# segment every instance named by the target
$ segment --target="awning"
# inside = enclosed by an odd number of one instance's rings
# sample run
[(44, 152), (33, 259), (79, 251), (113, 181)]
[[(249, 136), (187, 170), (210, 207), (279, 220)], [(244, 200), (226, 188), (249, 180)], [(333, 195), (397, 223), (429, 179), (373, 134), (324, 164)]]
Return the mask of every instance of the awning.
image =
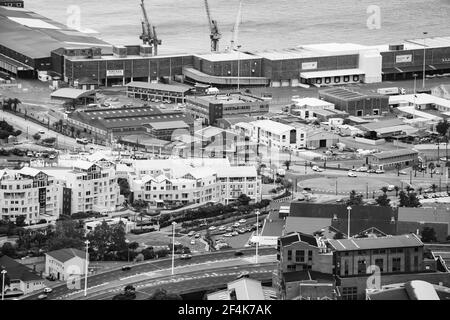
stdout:
[(344, 69), (340, 70), (319, 71), (305, 72), (300, 73), (300, 77), (305, 79), (318, 78), (331, 77), (340, 76), (361, 75), (365, 74), (364, 70), (358, 69)]
[[(386, 74), (397, 74), (401, 73), (418, 72), (423, 72), (423, 66), (399, 66), (401, 67), (383, 68), (381, 73)], [(432, 71), (437, 69), (435, 67), (430, 65), (426, 65), (425, 69), (427, 70), (425, 71)]]

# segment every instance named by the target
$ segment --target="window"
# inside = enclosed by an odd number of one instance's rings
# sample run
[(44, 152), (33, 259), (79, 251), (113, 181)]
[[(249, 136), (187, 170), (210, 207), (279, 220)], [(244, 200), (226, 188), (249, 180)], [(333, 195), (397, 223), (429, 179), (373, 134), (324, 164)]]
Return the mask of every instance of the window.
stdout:
[(331, 82), (331, 77), (326, 77), (325, 79), (325, 83), (328, 84)]
[(418, 256), (414, 256), (414, 269), (417, 270), (418, 268)]
[(399, 272), (401, 269), (401, 258), (393, 258), (392, 261), (392, 272)]
[(340, 82), (340, 78), (341, 77), (338, 76), (334, 77), (334, 81), (335, 83), (339, 83)]
[(353, 81), (356, 82), (360, 81), (359, 80), (359, 75), (354, 75), (353, 77)]
[(357, 300), (357, 287), (344, 287), (342, 290), (342, 300)]
[(308, 261), (312, 261), (313, 252), (314, 251), (310, 250), (308, 252)]
[(361, 110), (357, 110), (356, 114), (358, 115), (356, 116), (363, 116), (363, 111)]
[(344, 82), (349, 82), (349, 78), (350, 80), (349, 76), (344, 76)]
[(296, 250), (296, 254), (295, 252), (296, 258), (296, 262), (304, 262), (305, 260), (305, 252), (302, 250)]
[(358, 274), (365, 274), (366, 272), (366, 260), (364, 259), (360, 259), (362, 260), (358, 260)]
[(288, 250), (287, 254), (288, 252), (288, 261), (292, 261), (292, 251), (290, 250)]
[(373, 111), (373, 115), (377, 115), (375, 116), (379, 115), (379, 109), (374, 109)]
[(382, 271), (383, 273), (383, 259), (375, 259), (375, 265), (379, 267), (381, 273)]
[(346, 277), (349, 273), (349, 267), (347, 259), (344, 263), (344, 275), (346, 275)]

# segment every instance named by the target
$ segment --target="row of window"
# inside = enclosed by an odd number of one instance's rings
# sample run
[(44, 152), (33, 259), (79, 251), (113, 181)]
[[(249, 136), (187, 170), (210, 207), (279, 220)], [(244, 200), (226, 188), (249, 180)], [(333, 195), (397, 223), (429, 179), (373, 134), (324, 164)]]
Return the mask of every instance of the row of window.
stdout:
[[(332, 81), (332, 77), (325, 77), (324, 79), (324, 83), (326, 84), (330, 84)], [(358, 82), (360, 80), (360, 76), (358, 75), (353, 75), (353, 80), (354, 82)], [(334, 76), (334, 83), (339, 83), (341, 82), (341, 78), (340, 76), (336, 76), (335, 78)], [(350, 80), (350, 76), (343, 76), (343, 82), (349, 82)], [(323, 79), (319, 78), (314, 81), (318, 84), (322, 84), (322, 80)]]

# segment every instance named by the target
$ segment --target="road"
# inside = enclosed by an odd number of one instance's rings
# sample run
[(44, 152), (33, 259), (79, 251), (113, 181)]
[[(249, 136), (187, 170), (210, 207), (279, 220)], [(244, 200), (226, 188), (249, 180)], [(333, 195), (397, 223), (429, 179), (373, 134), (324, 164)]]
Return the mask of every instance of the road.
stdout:
[[(149, 273), (164, 270), (171, 268), (171, 258), (155, 260), (148, 260), (133, 266), (133, 268), (129, 271), (122, 271), (121, 268), (97, 274), (90, 275), (88, 278), (88, 288), (95, 287), (113, 282), (125, 276), (129, 278), (131, 282), (134, 277), (145, 273)], [(235, 250), (228, 250), (211, 253), (198, 255), (193, 255), (191, 260), (181, 260), (178, 258), (174, 261), (177, 268), (192, 265), (205, 264), (204, 267), (207, 268), (207, 264), (210, 263), (219, 262), (230, 259), (235, 258)], [(48, 295), (48, 299), (57, 299), (77, 290), (76, 288), (72, 289), (68, 288), (67, 283), (60, 284), (62, 285), (54, 287), (52, 292)], [(261, 248), (258, 253), (261, 255), (275, 254), (276, 250), (273, 248)], [(26, 300), (35, 300), (41, 292), (23, 298)], [(250, 256), (250, 253), (254, 253), (255, 249), (242, 249), (246, 256)]]
[[(185, 294), (199, 291), (203, 291), (222, 288), (229, 282), (234, 280), (239, 274), (248, 273), (253, 278), (264, 282), (272, 279), (272, 275), (276, 268), (276, 263), (266, 263), (264, 264), (216, 268), (205, 271), (194, 272), (181, 276), (171, 276), (163, 277), (135, 285), (136, 291), (136, 300), (143, 300), (148, 298), (155, 291), (160, 288), (164, 288), (169, 293)], [(116, 295), (122, 291), (124, 287), (119, 287), (105, 292), (101, 292), (88, 296), (87, 300), (110, 300)], [(86, 298), (82, 297), (83, 301)]]
[(32, 135), (44, 130), (45, 134), (41, 138), (46, 138), (55, 137), (58, 149), (68, 149), (73, 150), (77, 148), (84, 148), (85, 150), (89, 150), (92, 148), (96, 150), (103, 149), (107, 149), (107, 147), (99, 145), (93, 144), (89, 144), (84, 146), (77, 143), (75, 139), (64, 135), (52, 130), (50, 130), (46, 127), (38, 124), (32, 121), (27, 120), (20, 116), (7, 112), (0, 110), (0, 118), (6, 121), (10, 124), (14, 126), (15, 129), (19, 129), (29, 137), (26, 138), (32, 142)]

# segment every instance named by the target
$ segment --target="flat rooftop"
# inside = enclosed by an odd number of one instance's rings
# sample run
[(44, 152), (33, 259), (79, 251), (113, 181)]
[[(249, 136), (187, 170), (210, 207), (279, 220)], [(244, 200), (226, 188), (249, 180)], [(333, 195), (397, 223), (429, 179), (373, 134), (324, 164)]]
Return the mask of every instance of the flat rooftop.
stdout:
[(231, 61), (244, 60), (257, 59), (261, 58), (256, 55), (236, 51), (232, 51), (230, 52), (209, 53), (207, 54), (196, 54), (195, 57), (199, 57), (199, 58), (213, 62), (226, 61)]
[(53, 50), (63, 47), (74, 47), (76, 48), (89, 46), (102, 48), (104, 52), (112, 52), (112, 48), (111, 44), (87, 34), (78, 31), (26, 9), (4, 7), (0, 6), (0, 44), (33, 59), (50, 57)]
[(194, 100), (201, 100), (205, 102), (214, 103), (221, 103), (225, 105), (227, 104), (246, 103), (264, 102), (264, 100), (254, 96), (241, 94), (237, 93), (232, 93), (228, 95), (224, 94), (212, 95), (194, 96), (191, 96), (187, 99)]

